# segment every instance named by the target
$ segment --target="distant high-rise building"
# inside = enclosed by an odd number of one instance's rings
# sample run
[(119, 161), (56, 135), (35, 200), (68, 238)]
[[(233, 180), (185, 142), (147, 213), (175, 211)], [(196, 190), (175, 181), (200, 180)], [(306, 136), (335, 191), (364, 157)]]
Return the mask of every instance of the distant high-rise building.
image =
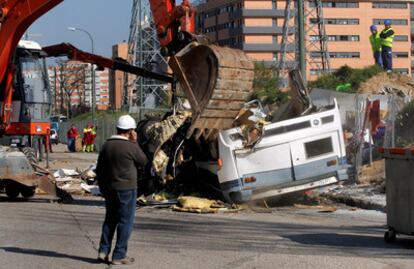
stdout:
[[(323, 16), (326, 32), (327, 45), (329, 54), (331, 70), (336, 71), (340, 66), (347, 65), (354, 68), (360, 68), (375, 64), (368, 38), (370, 34), (369, 27), (374, 24), (378, 26), (380, 32), (383, 28), (383, 21), (389, 18), (392, 22), (392, 26), (396, 33), (393, 48), (393, 63), (395, 71), (405, 74), (411, 74), (411, 38), (412, 34), (410, 18), (414, 16), (410, 14), (410, 8), (413, 4), (407, 1), (359, 1), (331, 0), (322, 2)], [(198, 32), (205, 34), (214, 42), (219, 44), (242, 49), (252, 60), (272, 65), (277, 65), (281, 46), (281, 36), (283, 31), (284, 13), (286, 1), (274, 0), (208, 0), (197, 7), (198, 11), (196, 25)], [(315, 7), (315, 1), (304, 1), (305, 9), (305, 15), (306, 68), (307, 80), (313, 80), (321, 73), (321, 69), (316, 69), (309, 63), (316, 62), (321, 56), (320, 51), (314, 51), (310, 44), (320, 37), (307, 29), (318, 26), (320, 22), (309, 11)], [(296, 8), (297, 0), (292, 7)]]
[[(69, 61), (65, 62), (61, 62), (54, 66), (50, 66), (48, 70), (52, 96), (52, 105), (54, 113), (66, 114), (72, 111), (84, 112), (89, 111), (92, 106), (92, 94), (91, 90), (92, 86), (91, 69), (91, 65), (89, 64), (76, 61)], [(106, 69), (102, 71), (95, 71), (96, 108), (100, 110), (106, 110), (109, 105), (109, 83), (108, 70)]]
[[(122, 106), (123, 95), (124, 93), (125, 79), (124, 72), (118, 71), (110, 70), (109, 75), (109, 102), (111, 109), (116, 110), (120, 110)], [(127, 59), (128, 53), (128, 43), (125, 42), (117, 44), (112, 47), (112, 58), (116, 58), (118, 57), (123, 59)]]
[(104, 69), (103, 71), (96, 71), (95, 74), (95, 79), (96, 101), (96, 106), (97, 110), (106, 110), (108, 109), (110, 105), (109, 98), (109, 73), (108, 69)]

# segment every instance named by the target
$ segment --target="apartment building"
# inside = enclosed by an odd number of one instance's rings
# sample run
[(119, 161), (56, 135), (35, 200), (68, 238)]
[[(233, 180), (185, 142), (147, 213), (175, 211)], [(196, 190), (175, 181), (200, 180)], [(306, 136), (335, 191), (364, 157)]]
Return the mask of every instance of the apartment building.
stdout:
[[(51, 86), (52, 100), (52, 104), (54, 112), (64, 114), (70, 110), (87, 111), (92, 107), (92, 86), (91, 65), (89, 64), (76, 61), (67, 61), (48, 68), (49, 78)], [(96, 108), (99, 110), (106, 110), (109, 106), (109, 74), (107, 69), (100, 71), (95, 71)]]
[[(331, 66), (333, 70), (337, 69), (345, 64), (355, 68), (359, 68), (374, 64), (374, 60), (372, 56), (372, 52), (368, 38), (370, 34), (369, 28), (372, 24), (377, 25), (380, 32), (384, 27), (383, 23), (385, 19), (390, 19), (394, 30), (396, 34), (394, 39), (393, 52), (393, 67), (395, 71), (405, 74), (411, 74), (411, 44), (410, 7), (408, 2), (363, 1), (351, 2), (348, 1), (340, 2), (327, 1), (323, 3), (323, 12), (326, 28)], [(320, 70), (308, 70), (308, 73), (312, 79)], [(315, 18), (309, 18), (307, 23), (312, 24), (316, 23)], [(315, 53), (310, 52), (307, 57), (316, 57)], [(309, 39), (314, 37), (310, 36)]]
[(96, 102), (96, 106), (97, 110), (106, 110), (110, 107), (109, 96), (109, 73), (108, 69), (104, 69), (104, 70), (95, 72), (95, 80)]
[[(368, 38), (370, 34), (369, 29), (370, 25), (376, 24), (381, 31), (384, 19), (391, 19), (396, 35), (393, 49), (394, 69), (400, 73), (411, 74), (411, 47), (410, 6), (409, 2), (383, 1), (324, 1), (322, 4), (328, 42), (328, 47), (331, 68), (334, 70), (345, 64), (355, 68), (359, 68), (374, 64)], [(204, 3), (198, 5), (198, 13), (196, 23), (197, 30), (203, 33), (216, 43), (233, 47), (243, 49), (251, 59), (269, 64), (277, 64), (281, 47), (281, 36), (283, 29), (285, 1), (273, 0), (209, 0)], [(307, 52), (307, 80), (315, 79), (321, 70), (309, 63), (316, 61), (320, 54), (309, 45), (319, 38), (312, 29), (318, 27), (318, 20), (312, 16), (313, 2), (305, 1), (305, 36)]]
[[(111, 109), (116, 110), (120, 110), (122, 105), (123, 91), (124, 86), (125, 82), (124, 73), (125, 72), (119, 71), (110, 70), (109, 75), (109, 101)], [(112, 48), (112, 57), (115, 58), (119, 57), (120, 58), (127, 59), (128, 49), (128, 43), (124, 43), (115, 44)]]

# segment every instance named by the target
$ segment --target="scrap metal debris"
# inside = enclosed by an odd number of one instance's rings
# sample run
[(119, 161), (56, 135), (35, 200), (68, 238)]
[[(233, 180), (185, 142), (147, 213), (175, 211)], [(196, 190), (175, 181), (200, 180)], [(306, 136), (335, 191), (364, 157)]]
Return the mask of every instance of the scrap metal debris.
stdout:
[(57, 187), (71, 194), (83, 195), (87, 193), (94, 195), (101, 195), (100, 191), (95, 179), (96, 175), (95, 171), (96, 166), (93, 165), (82, 171), (77, 170), (79, 169), (60, 169), (54, 172), (53, 175), (55, 179)]
[(152, 164), (153, 171), (159, 176), (164, 174), (169, 161), (169, 158), (166, 153), (162, 150), (162, 146), (175, 135), (177, 131), (185, 122), (192, 114), (189, 112), (183, 112), (178, 114), (169, 116), (165, 120), (155, 123), (151, 125), (145, 130), (145, 134), (150, 140), (150, 144), (154, 148), (149, 149), (153, 154), (154, 158)]
[(146, 196), (142, 195), (137, 199), (137, 204), (140, 206), (151, 206), (160, 208), (161, 207), (169, 207), (178, 203), (178, 202), (177, 198), (173, 195), (169, 193), (165, 192), (162, 192), (158, 193), (154, 193), (145, 197)]

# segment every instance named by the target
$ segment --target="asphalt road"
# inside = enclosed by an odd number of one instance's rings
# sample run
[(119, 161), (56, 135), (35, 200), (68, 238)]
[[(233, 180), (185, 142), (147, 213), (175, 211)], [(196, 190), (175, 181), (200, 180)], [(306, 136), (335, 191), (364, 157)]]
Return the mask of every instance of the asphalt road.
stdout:
[[(383, 239), (386, 221), (385, 214), (375, 211), (341, 209), (332, 213), (320, 213), (312, 209), (299, 209), (291, 207), (272, 209), (268, 213), (248, 212), (205, 215), (172, 212), (166, 209), (156, 209), (146, 208), (137, 210), (133, 235), (130, 241), (129, 255), (136, 258), (136, 263), (132, 266), (118, 266), (125, 268), (299, 268), (362, 268), (367, 269), (414, 268), (413, 248), (414, 238), (401, 236), (395, 244), (386, 244)], [(65, 204), (51, 203), (41, 199), (36, 199), (29, 202), (8, 202), (2, 194), (0, 198), (0, 268), (26, 269), (31, 268), (110, 268), (103, 264), (96, 264), (97, 248), (104, 211), (102, 200), (79, 198), (75, 204)]]

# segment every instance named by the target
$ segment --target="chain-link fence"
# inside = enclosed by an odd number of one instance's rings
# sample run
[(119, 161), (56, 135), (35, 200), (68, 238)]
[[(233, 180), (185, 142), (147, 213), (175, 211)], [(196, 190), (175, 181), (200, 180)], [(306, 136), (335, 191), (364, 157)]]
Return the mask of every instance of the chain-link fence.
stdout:
[[(97, 129), (96, 127), (95, 149), (98, 153), (104, 143), (108, 138), (116, 133), (116, 122), (119, 117), (113, 116), (105, 116), (107, 117), (97, 119), (95, 120)], [(78, 134), (83, 137), (83, 129), (86, 128), (87, 124), (92, 122), (91, 118), (86, 120), (82, 120), (74, 121), (69, 120), (66, 122), (60, 123), (59, 128), (59, 139), (61, 143), (67, 144), (67, 132), (70, 128), (73, 123), (78, 130)], [(130, 115), (138, 121), (144, 118), (146, 114), (156, 114), (161, 115), (170, 110), (166, 109), (142, 109), (140, 113)]]

